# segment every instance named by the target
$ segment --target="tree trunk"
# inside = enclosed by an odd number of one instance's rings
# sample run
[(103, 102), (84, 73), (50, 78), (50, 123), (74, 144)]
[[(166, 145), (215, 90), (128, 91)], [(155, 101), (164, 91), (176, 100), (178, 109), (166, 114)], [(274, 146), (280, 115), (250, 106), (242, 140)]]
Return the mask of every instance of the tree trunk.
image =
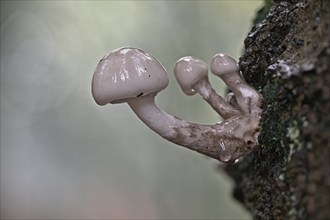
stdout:
[(261, 125), (262, 131), (259, 137), (260, 147), (239, 163), (226, 166), (226, 171), (235, 181), (234, 197), (239, 201), (251, 212), (254, 219), (330, 219), (330, 166), (329, 162), (330, 154), (329, 150), (330, 106), (329, 102), (330, 96), (330, 0), (275, 0), (265, 18), (255, 25), (245, 40), (245, 50), (243, 55), (240, 59), (240, 67), (247, 82), (259, 89), (264, 98), (263, 111)]

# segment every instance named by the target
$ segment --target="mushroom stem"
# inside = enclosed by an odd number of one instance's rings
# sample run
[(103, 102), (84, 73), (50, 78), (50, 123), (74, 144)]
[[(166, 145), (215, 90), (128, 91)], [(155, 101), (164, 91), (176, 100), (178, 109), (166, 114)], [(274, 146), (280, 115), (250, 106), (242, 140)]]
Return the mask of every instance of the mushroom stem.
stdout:
[(250, 86), (243, 80), (238, 72), (236, 73), (230, 73), (221, 75), (220, 78), (225, 82), (228, 87), (234, 94), (237, 102), (240, 107), (241, 110), (246, 114), (258, 114), (262, 111), (260, 107), (261, 103), (261, 96), (255, 89)]
[(161, 136), (171, 142), (224, 162), (233, 161), (242, 157), (249, 153), (257, 144), (257, 140), (259, 119), (258, 117), (242, 116), (243, 115), (233, 117), (218, 124), (212, 125), (203, 125), (187, 122), (169, 114), (159, 108), (154, 101), (155, 94), (151, 94), (128, 100), (126, 101), (135, 113), (148, 127)]
[(211, 85), (208, 79), (204, 78), (194, 85), (193, 88), (196, 91), (202, 96), (205, 101), (209, 103), (209, 104), (223, 119), (227, 119), (234, 116), (241, 115), (242, 113), (238, 110), (236, 109), (230, 104), (222, 97), (218, 95)]
[(134, 112), (148, 127), (161, 136), (167, 139), (170, 139), (176, 136), (174, 128), (177, 127), (183, 127), (188, 125), (188, 123), (184, 121), (169, 114), (161, 109), (156, 105), (154, 100), (155, 94), (148, 94), (150, 95), (143, 96), (136, 98), (128, 99), (127, 102), (128, 104)]

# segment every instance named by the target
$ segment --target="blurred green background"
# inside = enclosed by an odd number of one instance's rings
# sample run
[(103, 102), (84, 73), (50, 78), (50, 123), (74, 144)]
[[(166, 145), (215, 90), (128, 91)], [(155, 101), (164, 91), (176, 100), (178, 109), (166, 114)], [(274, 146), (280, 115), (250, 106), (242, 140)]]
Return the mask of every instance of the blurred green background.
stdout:
[[(98, 106), (93, 101), (90, 90), (92, 74), (100, 58), (111, 50), (124, 46), (139, 47), (156, 57), (168, 70), (170, 86), (156, 97), (158, 105), (168, 112), (189, 121), (201, 123), (215, 123), (221, 119), (198, 95), (190, 97), (184, 95), (175, 80), (172, 69), (177, 59), (187, 55), (199, 57), (209, 63), (214, 53), (223, 52), (229, 54), (237, 59), (242, 51), (244, 38), (249, 30), (256, 10), (262, 5), (262, 1), (227, 1), (1, 1), (1, 218), (70, 218), (87, 219), (150, 218), (247, 219), (250, 215), (231, 197), (232, 183), (223, 171), (217, 169), (218, 162), (170, 143), (149, 130), (133, 113), (126, 104)], [(224, 93), (224, 84), (217, 78), (210, 76), (210, 81), (219, 93)]]

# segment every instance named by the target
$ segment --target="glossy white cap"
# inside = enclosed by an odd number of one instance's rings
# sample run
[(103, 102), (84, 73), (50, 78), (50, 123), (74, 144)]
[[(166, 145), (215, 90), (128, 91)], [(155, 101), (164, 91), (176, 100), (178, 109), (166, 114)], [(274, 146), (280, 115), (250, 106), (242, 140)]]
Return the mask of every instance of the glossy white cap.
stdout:
[(174, 72), (176, 79), (184, 93), (188, 95), (194, 95), (196, 92), (193, 87), (196, 83), (198, 83), (201, 79), (206, 78), (208, 73), (207, 64), (203, 61), (197, 58), (191, 56), (187, 56), (182, 58), (177, 61), (174, 68)]
[(102, 105), (109, 103), (120, 103), (124, 102), (128, 99), (143, 96), (152, 93), (157, 93), (166, 88), (169, 82), (166, 70), (154, 57), (145, 52), (140, 49), (127, 47), (123, 47), (112, 51), (101, 59), (97, 66), (93, 76), (92, 85), (92, 95), (97, 104)]
[(235, 72), (239, 72), (239, 67), (236, 61), (231, 57), (227, 55), (222, 53), (217, 53), (219, 54), (214, 55), (211, 62), (210, 67), (211, 72), (215, 75), (219, 76), (230, 73)]

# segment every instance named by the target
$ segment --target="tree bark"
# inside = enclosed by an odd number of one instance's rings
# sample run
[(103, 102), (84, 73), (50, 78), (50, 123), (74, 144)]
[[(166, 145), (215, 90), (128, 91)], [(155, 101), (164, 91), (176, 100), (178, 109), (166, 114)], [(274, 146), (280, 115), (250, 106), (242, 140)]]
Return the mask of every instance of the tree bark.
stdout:
[(226, 166), (226, 172), (235, 180), (234, 197), (243, 204), (251, 212), (254, 219), (330, 219), (330, 134), (329, 130), (330, 126), (330, 88), (330, 0), (274, 0), (265, 18), (259, 21), (252, 29), (244, 41), (245, 49), (239, 63), (245, 79), (262, 93), (264, 100), (261, 127), (262, 131), (259, 137), (260, 147), (238, 164), (231, 164)]

